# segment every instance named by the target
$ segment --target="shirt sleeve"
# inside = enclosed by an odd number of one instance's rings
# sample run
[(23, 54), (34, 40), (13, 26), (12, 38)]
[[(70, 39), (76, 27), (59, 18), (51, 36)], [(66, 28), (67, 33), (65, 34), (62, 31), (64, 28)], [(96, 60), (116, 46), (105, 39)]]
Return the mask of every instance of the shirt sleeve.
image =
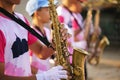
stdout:
[(0, 62), (4, 62), (4, 50), (6, 42), (4, 35), (0, 29)]
[(36, 42), (38, 39), (33, 35), (29, 32), (28, 33), (28, 45), (30, 45)]

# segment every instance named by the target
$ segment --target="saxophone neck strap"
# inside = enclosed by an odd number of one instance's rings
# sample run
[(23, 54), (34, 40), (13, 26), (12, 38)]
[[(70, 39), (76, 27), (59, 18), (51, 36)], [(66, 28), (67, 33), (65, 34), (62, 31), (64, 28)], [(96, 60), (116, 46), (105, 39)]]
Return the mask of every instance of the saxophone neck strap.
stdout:
[(0, 7), (0, 12), (4, 14), (4, 15), (8, 17), (20, 25), (21, 25), (21, 27), (25, 28), (27, 30), (41, 41), (48, 47), (51, 47), (53, 50), (53, 47), (52, 47), (50, 42), (46, 39), (44, 38), (40, 35), (33, 29), (23, 21), (19, 18), (15, 17), (15, 16), (4, 9)]

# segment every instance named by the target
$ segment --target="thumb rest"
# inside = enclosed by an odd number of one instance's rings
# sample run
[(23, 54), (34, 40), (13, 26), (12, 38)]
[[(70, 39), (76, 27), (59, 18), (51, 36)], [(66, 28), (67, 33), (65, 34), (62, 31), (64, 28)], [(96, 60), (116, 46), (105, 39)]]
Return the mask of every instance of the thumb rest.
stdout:
[[(53, 40), (55, 44), (56, 56), (56, 65), (61, 65), (65, 67), (66, 69), (66, 70), (71, 74), (69, 75), (73, 77), (70, 79), (66, 79), (69, 80), (85, 80), (84, 75), (84, 67), (85, 57), (87, 53), (86, 51), (79, 49), (74, 49), (73, 52), (72, 59), (73, 57), (72, 61), (72, 65), (70, 62), (69, 58), (70, 54), (67, 47), (67, 42), (62, 40), (62, 32), (61, 34), (60, 30), (62, 27), (58, 19), (57, 13), (56, 10), (54, 3), (54, 0), (49, 0), (49, 9), (50, 17), (52, 22), (52, 26), (53, 32), (52, 30), (53, 34)], [(64, 80), (63, 78), (62, 80)]]

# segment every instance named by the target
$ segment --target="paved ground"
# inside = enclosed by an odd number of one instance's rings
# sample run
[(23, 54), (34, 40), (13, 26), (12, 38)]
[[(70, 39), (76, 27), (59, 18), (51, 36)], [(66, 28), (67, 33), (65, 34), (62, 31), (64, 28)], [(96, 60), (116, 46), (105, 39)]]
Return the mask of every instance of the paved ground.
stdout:
[(99, 65), (97, 66), (92, 66), (88, 64), (87, 63), (88, 71), (88, 76), (89, 80), (120, 80), (120, 48), (115, 48), (117, 49), (109, 48), (111, 49), (107, 49), (104, 53), (101, 59), (101, 61)]

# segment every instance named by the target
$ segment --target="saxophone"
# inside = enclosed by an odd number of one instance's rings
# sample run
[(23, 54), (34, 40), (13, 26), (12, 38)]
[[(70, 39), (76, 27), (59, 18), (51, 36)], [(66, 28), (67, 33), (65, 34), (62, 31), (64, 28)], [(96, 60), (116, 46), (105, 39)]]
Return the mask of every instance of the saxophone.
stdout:
[(98, 56), (96, 60), (98, 65), (100, 62), (101, 57), (106, 46), (109, 45), (110, 45), (110, 43), (107, 37), (105, 36), (103, 36), (103, 37), (100, 41), (98, 45), (97, 52), (98, 50), (98, 55), (96, 56)]
[[(105, 47), (108, 45), (109, 45), (109, 41), (107, 37), (105, 36), (104, 35), (100, 41), (98, 39), (99, 36), (95, 33), (92, 34), (94, 35), (92, 35), (89, 47), (89, 51), (91, 54), (88, 59), (88, 62), (91, 64), (98, 65), (100, 61), (100, 57), (101, 57)], [(100, 11), (98, 9), (97, 12), (95, 16), (95, 21), (94, 25), (95, 27), (93, 28), (98, 29), (99, 27), (99, 20), (100, 16), (98, 15), (100, 15)], [(93, 60), (94, 60), (94, 61), (93, 62)]]
[(70, 54), (67, 48), (67, 44), (66, 44), (67, 42), (62, 40), (61, 36), (63, 35), (60, 33), (60, 28), (61, 30), (62, 26), (59, 21), (57, 14), (55, 5), (54, 4), (54, 0), (49, 0), (49, 9), (50, 17), (52, 22), (52, 26), (53, 32), (52, 30), (53, 34), (53, 40), (55, 44), (55, 49), (57, 54), (56, 55), (56, 65), (61, 65), (65, 67), (66, 69), (66, 70), (71, 74), (69, 75), (73, 77), (70, 79), (66, 79), (69, 80), (85, 80), (84, 77), (84, 63), (85, 57), (87, 53), (86, 51), (79, 49), (74, 49), (73, 52), (72, 59), (73, 57), (72, 64), (70, 64), (70, 62), (69, 58)]
[[(89, 50), (88, 51), (93, 54), (94, 52), (95, 54), (95, 49), (99, 36), (96, 32), (94, 32), (91, 37), (89, 44)], [(94, 30), (98, 30), (99, 28), (99, 23), (100, 13), (99, 9), (98, 9), (95, 16), (94, 29)]]
[(103, 36), (103, 37), (100, 41), (98, 45), (96, 53), (92, 54), (92, 55), (89, 59), (89, 63), (93, 65), (98, 65), (100, 62), (101, 57), (106, 46), (110, 44), (110, 43), (107, 37), (105, 36)]

